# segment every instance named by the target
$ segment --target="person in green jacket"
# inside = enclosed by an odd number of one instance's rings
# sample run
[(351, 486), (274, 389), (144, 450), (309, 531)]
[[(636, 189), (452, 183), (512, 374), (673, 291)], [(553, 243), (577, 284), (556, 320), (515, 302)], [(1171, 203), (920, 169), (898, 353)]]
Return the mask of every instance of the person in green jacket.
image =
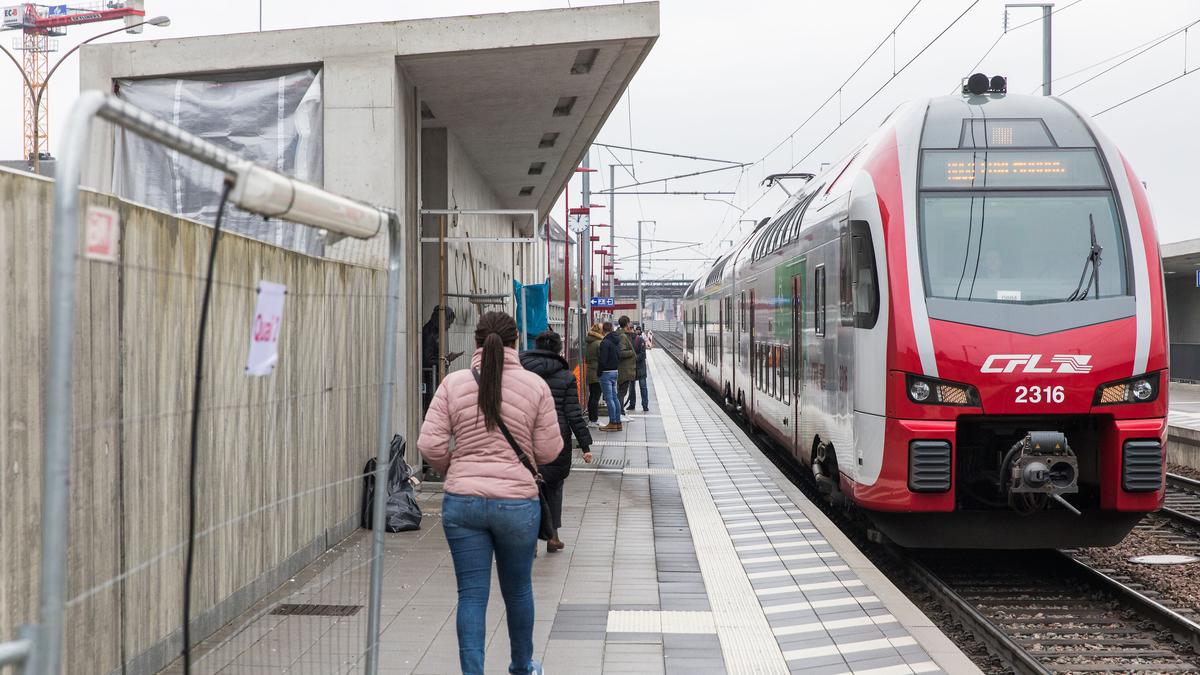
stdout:
[(589, 426), (595, 428), (600, 426), (598, 421), (599, 405), (603, 398), (600, 382), (599, 355), (600, 344), (604, 336), (601, 323), (596, 323), (591, 326), (586, 336), (586, 349), (585, 353), (586, 371), (586, 379), (588, 387), (587, 410)]
[[(634, 348), (632, 326), (630, 318), (626, 315), (622, 315), (618, 320), (620, 336), (620, 357), (618, 375), (619, 400), (623, 402), (627, 400), (630, 386), (636, 379), (636, 353)], [(622, 412), (622, 422), (633, 421), (630, 417)]]

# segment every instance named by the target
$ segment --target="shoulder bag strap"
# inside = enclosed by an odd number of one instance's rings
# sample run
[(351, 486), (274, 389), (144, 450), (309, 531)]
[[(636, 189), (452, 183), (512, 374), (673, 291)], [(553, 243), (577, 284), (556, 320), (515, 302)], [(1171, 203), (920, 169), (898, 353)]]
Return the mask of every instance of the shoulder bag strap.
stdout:
[[(502, 419), (497, 421), (501, 433), (502, 433), (522, 464), (527, 468), (533, 476), (536, 482), (540, 484), (542, 481), (542, 476), (527, 455), (521, 448)], [(480, 378), (477, 368), (472, 368), (471, 371), (478, 385)]]

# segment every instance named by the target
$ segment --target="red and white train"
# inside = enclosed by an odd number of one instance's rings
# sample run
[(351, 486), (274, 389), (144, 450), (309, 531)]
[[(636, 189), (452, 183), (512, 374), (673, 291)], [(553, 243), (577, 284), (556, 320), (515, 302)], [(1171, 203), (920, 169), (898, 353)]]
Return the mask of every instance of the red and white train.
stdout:
[(856, 505), (887, 536), (902, 546), (1016, 548), (1112, 545), (1162, 502), (1168, 383), (1167, 322), (1159, 250), (1147, 195), (1124, 157), (1087, 116), (1060, 98), (1005, 94), (1004, 79), (975, 75), (962, 94), (907, 103), (888, 117), (878, 131), (841, 161), (809, 181), (690, 287), (684, 299), (686, 367), (811, 470), (832, 497)]

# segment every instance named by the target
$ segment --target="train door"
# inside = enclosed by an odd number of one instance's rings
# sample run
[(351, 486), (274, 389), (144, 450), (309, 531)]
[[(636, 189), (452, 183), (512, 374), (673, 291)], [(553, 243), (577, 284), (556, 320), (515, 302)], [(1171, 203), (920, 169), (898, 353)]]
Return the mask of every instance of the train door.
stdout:
[(790, 353), (791, 362), (789, 366), (792, 375), (790, 379), (792, 407), (793, 448), (798, 452), (804, 447), (801, 429), (805, 426), (801, 422), (803, 412), (804, 372), (805, 365), (804, 342), (805, 277), (806, 259), (801, 259), (791, 281), (791, 331), (792, 343)]
[(739, 296), (737, 311), (737, 323), (734, 328), (734, 339), (736, 352), (733, 358), (733, 394), (735, 402), (745, 404), (739, 398), (739, 387), (744, 386), (740, 381), (739, 374), (739, 368), (745, 364), (743, 335), (747, 329), (747, 321), (746, 292), (742, 291)]
[(749, 362), (750, 383), (746, 390), (747, 401), (745, 402), (746, 408), (745, 413), (749, 419), (753, 420), (755, 409), (755, 393), (759, 384), (757, 370), (759, 365), (755, 339), (756, 331), (756, 292), (751, 288), (749, 296), (749, 319), (748, 323), (749, 333)]
[(716, 379), (719, 385), (723, 382), (723, 374), (724, 340), (726, 312), (725, 304), (723, 300), (718, 300), (718, 311), (717, 333), (716, 348), (716, 363), (715, 363), (717, 374)]

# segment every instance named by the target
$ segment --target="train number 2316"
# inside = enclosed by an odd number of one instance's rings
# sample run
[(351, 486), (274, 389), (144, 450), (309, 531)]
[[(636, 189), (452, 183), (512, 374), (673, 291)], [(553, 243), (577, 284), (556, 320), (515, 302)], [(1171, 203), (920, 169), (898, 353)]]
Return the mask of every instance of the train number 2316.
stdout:
[(1015, 403), (1030, 403), (1034, 404), (1043, 403), (1063, 403), (1065, 399), (1064, 386), (1029, 386), (1021, 385), (1016, 387), (1015, 392)]

